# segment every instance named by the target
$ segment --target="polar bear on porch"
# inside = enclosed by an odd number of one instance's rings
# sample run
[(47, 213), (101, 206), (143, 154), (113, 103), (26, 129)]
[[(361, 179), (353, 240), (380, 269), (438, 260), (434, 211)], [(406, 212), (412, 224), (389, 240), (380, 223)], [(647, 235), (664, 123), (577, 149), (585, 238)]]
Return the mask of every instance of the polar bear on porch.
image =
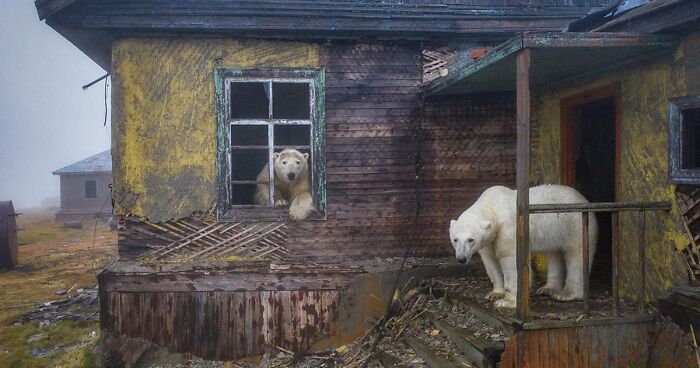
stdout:
[[(285, 149), (280, 152), (274, 153), (275, 202), (275, 206), (284, 206), (289, 205), (289, 215), (292, 220), (303, 220), (307, 218), (316, 210), (314, 206), (311, 194), (311, 187), (308, 163), (309, 154), (300, 152), (294, 149)], [(257, 185), (255, 195), (255, 204), (260, 205), (268, 205), (269, 197), (269, 174), (267, 163), (257, 177)]]
[[(477, 201), (456, 220), (451, 220), (449, 232), (451, 241), (455, 250), (457, 260), (461, 263), (467, 263), (475, 253), (479, 253), (493, 286), (493, 290), (487, 294), (486, 299), (494, 300), (497, 307), (514, 308), (517, 291), (516, 248), (516, 191), (502, 186), (494, 186), (484, 191)], [(547, 255), (548, 264), (547, 281), (545, 286), (537, 290), (537, 294), (549, 295), (556, 300), (563, 301), (583, 298), (582, 249), (582, 222), (580, 213), (530, 214), (530, 252), (535, 253), (543, 253)], [(543, 185), (529, 189), (529, 204), (576, 203), (588, 203), (585, 197), (572, 188), (558, 185)], [(595, 252), (597, 239), (597, 223), (594, 213), (589, 213), (589, 268)]]

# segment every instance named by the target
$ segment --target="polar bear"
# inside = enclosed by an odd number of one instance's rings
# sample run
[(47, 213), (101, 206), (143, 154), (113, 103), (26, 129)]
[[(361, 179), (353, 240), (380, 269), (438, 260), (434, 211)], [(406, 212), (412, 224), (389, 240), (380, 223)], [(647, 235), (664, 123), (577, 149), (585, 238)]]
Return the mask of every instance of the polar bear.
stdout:
[[(316, 210), (314, 206), (311, 194), (311, 186), (308, 165), (309, 154), (300, 152), (294, 149), (285, 149), (280, 152), (274, 153), (275, 201), (275, 206), (290, 206), (289, 215), (292, 220), (303, 220), (307, 218)], [(257, 177), (257, 185), (255, 195), (255, 204), (260, 205), (269, 205), (269, 174), (267, 163)]]
[[(502, 186), (494, 186), (484, 191), (477, 201), (456, 220), (451, 220), (449, 229), (450, 237), (457, 259), (461, 263), (467, 263), (475, 253), (479, 253), (494, 289), (485, 296), (489, 300), (494, 300), (497, 307), (514, 308), (517, 291), (516, 248), (516, 191)], [(534, 253), (543, 253), (547, 255), (548, 264), (547, 281), (545, 286), (537, 290), (537, 294), (550, 295), (554, 300), (565, 301), (583, 298), (582, 249), (582, 233), (581, 214), (576, 213), (530, 214), (530, 251)], [(559, 185), (541, 185), (529, 189), (529, 204), (570, 203), (588, 203), (585, 197), (572, 188)], [(589, 267), (593, 260), (597, 241), (597, 222), (594, 214), (589, 212)]]

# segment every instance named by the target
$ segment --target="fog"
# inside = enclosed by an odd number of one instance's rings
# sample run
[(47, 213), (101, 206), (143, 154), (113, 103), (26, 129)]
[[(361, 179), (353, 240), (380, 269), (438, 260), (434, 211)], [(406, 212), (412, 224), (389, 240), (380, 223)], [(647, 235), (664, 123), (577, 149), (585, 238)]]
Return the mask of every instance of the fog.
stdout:
[(59, 196), (59, 178), (50, 173), (60, 168), (102, 151), (110, 147), (109, 122), (104, 127), (105, 101), (105, 84), (101, 82), (84, 91), (81, 87), (105, 74), (105, 71), (37, 17), (33, 0), (0, 0), (0, 200), (12, 200), (16, 208), (38, 207), (44, 198)]

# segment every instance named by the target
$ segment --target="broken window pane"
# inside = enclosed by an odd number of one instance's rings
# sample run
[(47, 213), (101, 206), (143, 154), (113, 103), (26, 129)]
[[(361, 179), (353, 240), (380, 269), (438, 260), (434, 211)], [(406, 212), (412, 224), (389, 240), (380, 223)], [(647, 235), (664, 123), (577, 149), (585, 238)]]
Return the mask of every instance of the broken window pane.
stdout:
[(265, 119), (269, 118), (269, 98), (268, 83), (264, 82), (232, 82), (230, 86), (231, 117), (235, 119)]
[(231, 193), (232, 197), (232, 205), (254, 205), (254, 198), (257, 185), (255, 184), (233, 184)]
[(274, 143), (276, 147), (285, 146), (310, 146), (310, 125), (276, 125), (274, 128)]
[(681, 150), (682, 156), (682, 169), (696, 169), (700, 168), (700, 109), (687, 109), (682, 112), (682, 124), (681, 128), (682, 144)]
[(256, 181), (258, 175), (268, 161), (268, 149), (231, 149), (231, 162), (232, 166), (231, 173), (231, 181)]
[(273, 99), (273, 118), (280, 119), (296, 119), (298, 120), (310, 118), (310, 92), (308, 83), (272, 83)]
[(231, 146), (268, 146), (268, 125), (231, 125)]

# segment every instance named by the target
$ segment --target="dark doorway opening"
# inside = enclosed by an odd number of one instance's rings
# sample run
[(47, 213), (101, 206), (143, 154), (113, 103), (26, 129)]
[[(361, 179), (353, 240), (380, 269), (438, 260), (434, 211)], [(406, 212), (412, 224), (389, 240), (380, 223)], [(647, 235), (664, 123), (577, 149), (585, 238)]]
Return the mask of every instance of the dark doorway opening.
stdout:
[[(568, 99), (562, 101), (562, 183), (575, 188), (591, 202), (614, 202), (616, 198), (616, 185), (618, 161), (617, 145), (619, 120), (619, 90), (615, 86)], [(613, 226), (611, 213), (597, 213), (598, 231), (598, 239), (596, 253), (591, 267), (590, 282), (592, 290), (608, 289), (612, 283), (612, 254)]]

